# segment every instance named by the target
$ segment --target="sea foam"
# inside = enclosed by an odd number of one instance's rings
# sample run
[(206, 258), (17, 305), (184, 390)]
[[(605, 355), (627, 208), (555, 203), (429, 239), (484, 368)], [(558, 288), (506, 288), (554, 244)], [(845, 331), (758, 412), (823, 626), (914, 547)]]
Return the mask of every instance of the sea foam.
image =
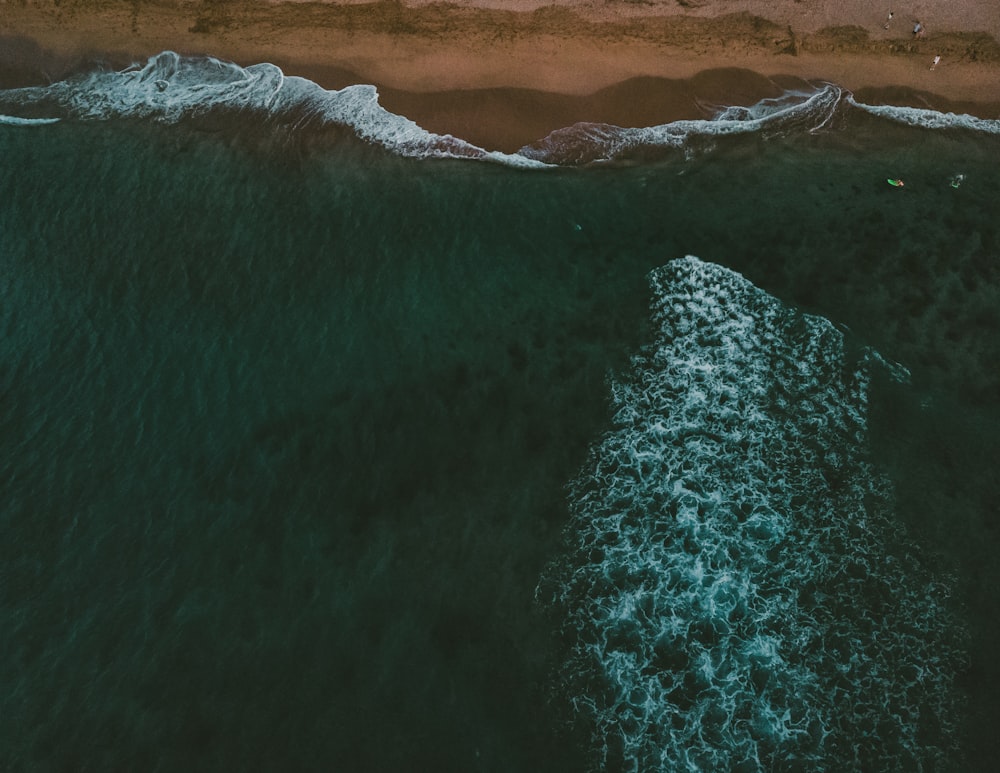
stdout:
[(0, 114), (0, 125), (21, 126), (37, 126), (46, 125), (59, 122), (60, 118), (33, 118), (4, 115)]
[(9, 113), (1, 123), (37, 123), (62, 117), (84, 120), (139, 118), (172, 123), (221, 111), (237, 111), (274, 119), (291, 128), (302, 125), (347, 127), (363, 140), (410, 158), (461, 158), (532, 168), (620, 161), (645, 152), (711, 150), (714, 142), (728, 136), (755, 134), (767, 138), (826, 131), (858, 111), (905, 125), (933, 129), (963, 129), (1000, 135), (1000, 121), (912, 108), (864, 105), (834, 83), (818, 83), (812, 88), (792, 90), (752, 105), (725, 107), (701, 120), (682, 120), (650, 127), (622, 127), (601, 123), (580, 123), (558, 130), (512, 154), (486, 150), (458, 137), (430, 133), (409, 119), (383, 109), (374, 86), (361, 84), (330, 91), (307, 79), (284, 74), (279, 67), (265, 62), (245, 67), (210, 57), (183, 57), (168, 51), (120, 71), (94, 70), (48, 86), (0, 91), (0, 111)]
[(524, 157), (490, 152), (455, 137), (430, 133), (409, 119), (387, 111), (379, 105), (377, 89), (370, 85), (354, 85), (338, 90), (327, 90), (305, 78), (285, 75), (277, 65), (263, 63), (244, 67), (210, 57), (185, 57), (169, 51), (117, 72), (94, 70), (45, 87), (31, 87), (0, 92), (0, 105), (50, 111), (80, 120), (106, 120), (116, 118), (138, 118), (173, 123), (223, 110), (292, 119), (301, 124), (331, 124), (351, 128), (358, 137), (404, 156), (424, 158), (469, 158), (527, 167), (541, 165)]
[(948, 607), (949, 585), (924, 568), (893, 518), (891, 488), (869, 462), (867, 411), (870, 374), (883, 362), (872, 352), (851, 346), (829, 321), (788, 308), (732, 271), (688, 256), (651, 273), (656, 341), (634, 358), (632, 377), (613, 384), (614, 428), (593, 448), (589, 461), (571, 487), (567, 552), (542, 579), (537, 595), (560, 619), (568, 654), (553, 687), (575, 720), (591, 728), (595, 769), (638, 771), (919, 770), (954, 762), (959, 705), (953, 683), (963, 658), (963, 641)]
[(962, 129), (984, 134), (1000, 135), (1000, 119), (984, 119), (966, 114), (944, 113), (930, 109), (887, 105), (868, 105), (857, 101), (849, 95), (849, 102), (853, 107), (870, 114), (897, 123), (909, 126), (933, 130), (951, 130)]
[(521, 155), (551, 164), (574, 164), (615, 161), (644, 150), (688, 148), (696, 141), (707, 141), (733, 135), (758, 134), (766, 138), (800, 132), (815, 132), (827, 126), (844, 104), (844, 90), (832, 84), (825, 84), (812, 91), (789, 91), (779, 98), (768, 98), (748, 107), (725, 107), (710, 118), (695, 120), (681, 120), (651, 127), (629, 128), (605, 124), (581, 123), (550, 133), (545, 139), (520, 149)]

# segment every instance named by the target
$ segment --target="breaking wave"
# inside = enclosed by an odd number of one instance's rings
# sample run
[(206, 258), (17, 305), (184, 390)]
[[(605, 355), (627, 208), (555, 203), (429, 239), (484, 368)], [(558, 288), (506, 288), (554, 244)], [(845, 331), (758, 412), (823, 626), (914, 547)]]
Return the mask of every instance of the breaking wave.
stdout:
[(618, 160), (644, 150), (665, 150), (689, 148), (697, 140), (710, 140), (727, 136), (758, 133), (765, 138), (799, 132), (816, 132), (828, 125), (843, 104), (843, 89), (828, 83), (814, 91), (791, 91), (778, 98), (765, 99), (750, 107), (726, 107), (710, 119), (677, 121), (653, 127), (639, 128), (626, 128), (605, 124), (582, 123), (553, 132), (541, 141), (521, 149), (520, 154), (546, 163), (575, 164)]
[(985, 119), (965, 114), (943, 113), (931, 109), (882, 105), (875, 106), (857, 102), (853, 97), (849, 97), (850, 105), (871, 115), (903, 125), (932, 130), (957, 130), (962, 129), (985, 134), (1000, 135), (1000, 119)]
[(867, 399), (871, 371), (887, 364), (870, 350), (854, 350), (829, 321), (788, 308), (734, 272), (687, 256), (651, 273), (656, 341), (633, 359), (634, 376), (613, 385), (614, 427), (592, 451), (588, 464), (571, 486), (567, 553), (549, 569), (538, 587), (539, 599), (557, 613), (568, 650), (554, 689), (572, 717), (592, 732), (595, 769), (633, 771), (932, 770), (956, 762), (960, 705), (953, 682), (963, 662), (963, 637), (948, 607), (949, 583), (932, 576), (895, 523), (890, 485), (871, 467), (867, 438)]
[(55, 118), (30, 118), (4, 115), (0, 114), (0, 125), (23, 126), (46, 125), (57, 122), (61, 119)]
[(489, 151), (454, 136), (430, 133), (407, 118), (387, 111), (379, 103), (377, 89), (370, 85), (356, 85), (329, 91), (308, 79), (285, 75), (276, 65), (265, 63), (244, 67), (209, 57), (186, 57), (167, 51), (121, 71), (94, 70), (48, 86), (0, 91), (0, 109), (8, 113), (22, 112), (29, 115), (5, 115), (2, 124), (40, 124), (66, 117), (89, 120), (135, 117), (170, 123), (223, 111), (248, 112), (275, 118), (292, 127), (323, 125), (347, 127), (361, 139), (407, 157), (477, 159), (521, 167), (588, 164), (627, 159), (646, 152), (710, 149), (715, 141), (729, 136), (755, 134), (765, 138), (823, 131), (838, 125), (839, 120), (857, 111), (904, 125), (934, 129), (961, 129), (1000, 134), (1000, 121), (912, 108), (864, 105), (855, 101), (850, 93), (828, 82), (811, 89), (786, 91), (781, 97), (765, 99), (750, 107), (727, 107), (703, 120), (683, 120), (645, 128), (625, 128), (603, 123), (580, 123), (558, 130), (512, 154)]
[(438, 135), (426, 131), (408, 119), (390, 112), (379, 106), (377, 89), (370, 85), (354, 85), (332, 92), (305, 78), (285, 75), (277, 65), (265, 63), (244, 67), (209, 57), (183, 57), (168, 50), (148, 60), (143, 66), (135, 65), (118, 72), (93, 71), (44, 87), (31, 87), (0, 92), (0, 105), (47, 111), (82, 120), (103, 120), (117, 118), (140, 118), (173, 123), (223, 110), (292, 118), (299, 125), (316, 123), (349, 127), (360, 139), (377, 144), (403, 156), (425, 158), (469, 158), (494, 161), (517, 166), (538, 166), (537, 162), (522, 157), (487, 151), (450, 135)]
[(813, 134), (842, 127), (861, 113), (905, 126), (935, 130), (966, 130), (1000, 136), (1000, 120), (982, 119), (969, 115), (939, 112), (927, 109), (891, 106), (873, 106), (858, 102), (851, 93), (833, 84), (825, 83), (812, 90), (791, 90), (776, 98), (768, 98), (748, 107), (736, 106), (723, 108), (710, 118), (699, 120), (682, 120), (652, 127), (628, 128), (608, 124), (581, 123), (550, 133), (547, 137), (520, 150), (520, 155), (550, 164), (568, 165), (608, 162), (631, 158), (648, 152), (711, 150), (715, 141), (727, 137), (752, 134), (768, 139), (800, 134)]

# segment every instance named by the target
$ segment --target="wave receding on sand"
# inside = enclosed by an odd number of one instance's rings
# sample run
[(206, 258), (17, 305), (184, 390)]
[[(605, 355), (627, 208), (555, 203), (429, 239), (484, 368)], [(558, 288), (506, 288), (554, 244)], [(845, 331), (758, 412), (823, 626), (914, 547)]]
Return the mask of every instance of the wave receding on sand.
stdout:
[[(487, 148), (459, 136), (430, 132), (406, 116), (389, 111), (380, 102), (378, 90), (372, 85), (357, 84), (331, 91), (305, 78), (285, 75), (278, 66), (266, 62), (245, 67), (210, 57), (183, 57), (169, 50), (116, 72), (98, 68), (53, 84), (0, 91), (0, 122), (10, 125), (43, 125), (65, 118), (88, 121), (139, 118), (167, 124), (224, 115), (256, 116), (262, 124), (290, 132), (345, 128), (357, 138), (405, 157), (478, 159), (519, 167), (580, 165), (628, 160), (638, 156), (675, 151), (689, 152), (727, 136), (755, 134), (763, 138), (820, 132), (865, 114), (879, 120), (938, 130), (960, 129), (1000, 135), (1000, 120), (905, 107), (870, 106), (856, 100), (851, 93), (831, 83), (787, 84), (783, 90), (776, 81), (766, 81), (775, 96), (767, 96), (750, 105), (715, 105), (698, 98), (691, 103), (704, 117), (679, 119), (649, 126), (624, 126), (585, 120), (559, 128), (511, 153)], [(659, 85), (672, 91), (675, 104), (688, 90), (698, 91), (691, 80)], [(741, 77), (737, 72), (717, 73), (722, 80)], [(711, 80), (713, 73), (704, 73), (701, 80)], [(753, 72), (741, 76), (753, 81)]]
[[(987, 119), (1000, 118), (1000, 22), (993, 0), (965, 0), (939, 8), (918, 2), (899, 4), (887, 30), (883, 11), (862, 0), (803, 5), (792, 0), (707, 0), (693, 3), (478, 0), (443, 3), (284, 2), (173, 0), (151, 6), (116, 0), (44, 0), (29, 5), (6, 2), (0, 28), (0, 88), (50, 83), (98, 63), (119, 70), (169, 49), (187, 56), (207, 55), (249, 66), (266, 61), (331, 90), (357, 84), (375, 85), (385, 110), (407, 117), (432, 134), (458, 136), (476, 146), (509, 153), (579, 121), (637, 128), (710, 117), (712, 106), (749, 106), (805, 82), (830, 81), (856, 94), (858, 101), (968, 114)], [(916, 18), (926, 27), (926, 35), (916, 38), (910, 28)], [(929, 68), (935, 56), (943, 57), (934, 71)]]

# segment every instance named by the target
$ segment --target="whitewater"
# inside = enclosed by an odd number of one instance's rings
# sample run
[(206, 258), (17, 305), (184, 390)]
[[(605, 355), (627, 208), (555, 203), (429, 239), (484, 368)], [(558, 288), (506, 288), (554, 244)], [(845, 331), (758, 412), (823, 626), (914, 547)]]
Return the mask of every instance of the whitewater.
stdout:
[(476, 159), (525, 168), (600, 163), (627, 159), (645, 151), (687, 148), (730, 135), (754, 134), (764, 138), (818, 132), (859, 112), (891, 122), (931, 129), (963, 130), (1000, 135), (1000, 121), (914, 108), (864, 105), (836, 84), (817, 83), (812, 90), (791, 90), (748, 107), (723, 107), (710, 119), (677, 121), (654, 127), (620, 127), (607, 124), (582, 123), (560, 129), (513, 154), (485, 150), (457, 137), (430, 133), (405, 117), (390, 112), (379, 106), (377, 89), (370, 85), (356, 85), (330, 91), (305, 78), (285, 75), (275, 64), (263, 63), (244, 67), (210, 57), (186, 57), (167, 51), (120, 71), (93, 70), (48, 86), (13, 89), (0, 93), (0, 109), (32, 113), (26, 116), (9, 115), (5, 121), (44, 123), (68, 116), (82, 121), (132, 117), (171, 123), (225, 112), (246, 113), (273, 119), (289, 131), (333, 125), (350, 128), (359, 138), (406, 157)]
[(872, 368), (889, 366), (824, 320), (787, 307), (731, 271), (688, 256), (650, 274), (656, 340), (632, 361), (633, 377), (613, 383), (614, 429), (594, 447), (590, 462), (571, 486), (568, 553), (538, 590), (567, 617), (561, 626), (572, 645), (556, 684), (579, 718), (593, 726), (596, 769), (644, 771), (914, 770), (943, 768), (957, 753), (956, 723), (960, 715), (955, 679), (964, 661), (962, 636), (948, 605), (948, 581), (928, 575), (894, 517), (892, 492), (870, 461), (867, 437), (868, 386)]

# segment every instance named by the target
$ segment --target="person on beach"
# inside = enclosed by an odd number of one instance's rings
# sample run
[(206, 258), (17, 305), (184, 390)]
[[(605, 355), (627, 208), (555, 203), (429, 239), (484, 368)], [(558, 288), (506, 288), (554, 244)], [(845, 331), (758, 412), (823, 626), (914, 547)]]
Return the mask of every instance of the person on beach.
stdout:
[(924, 37), (925, 33), (925, 29), (923, 25), (918, 21), (917, 21), (913, 30), (913, 34), (915, 38), (920, 38)]
[(940, 61), (941, 60), (941, 56), (940, 55), (936, 55), (934, 59), (932, 64), (929, 69), (934, 70)]
[(894, 15), (891, 9), (888, 13), (888, 15), (887, 20), (884, 26), (884, 29), (887, 30), (889, 29), (890, 23)]

